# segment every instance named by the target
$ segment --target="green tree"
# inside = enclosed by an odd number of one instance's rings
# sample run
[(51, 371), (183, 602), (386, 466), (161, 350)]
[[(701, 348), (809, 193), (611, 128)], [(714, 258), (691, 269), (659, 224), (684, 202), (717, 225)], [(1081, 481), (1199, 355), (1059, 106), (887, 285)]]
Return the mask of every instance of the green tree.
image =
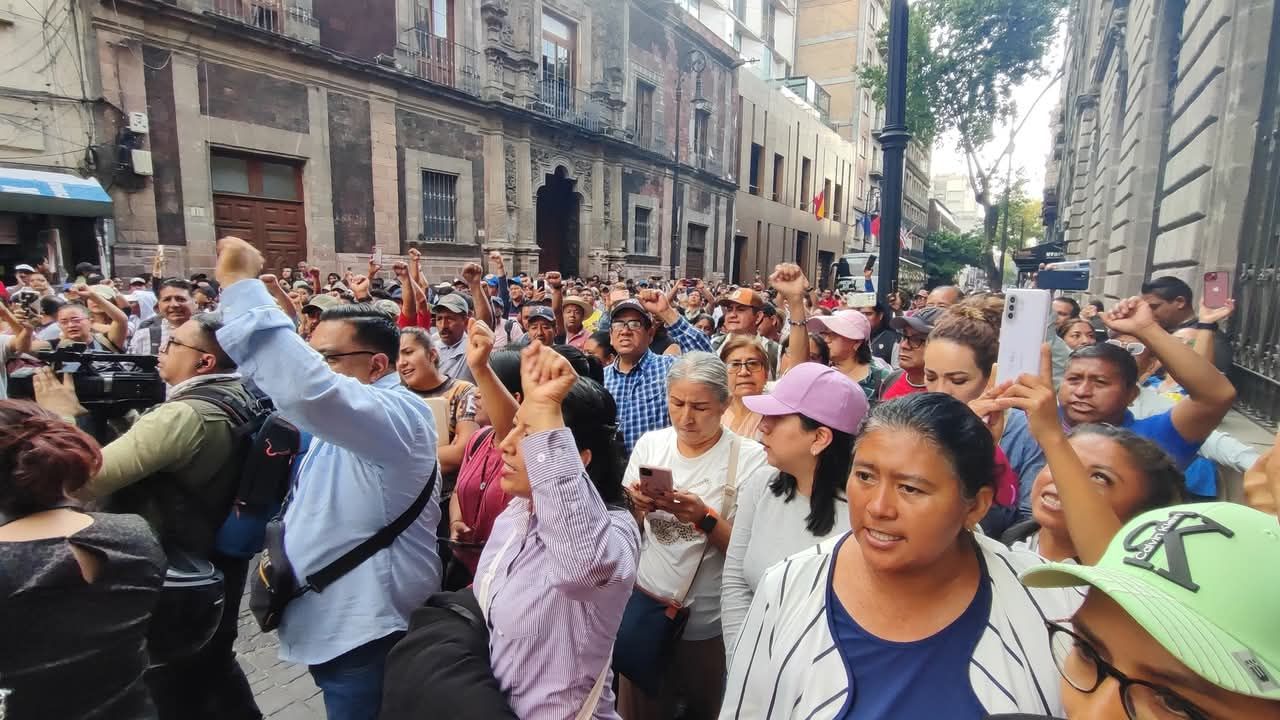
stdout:
[(1042, 201), (1027, 195), (1024, 188), (1025, 183), (1020, 181), (1014, 185), (1009, 195), (1007, 210), (1003, 193), (998, 193), (999, 203), (995, 208), (997, 219), (993, 239), (994, 247), (998, 248), (1005, 237), (1006, 224), (1008, 229), (1007, 255), (1025, 247), (1039, 243), (1044, 235), (1042, 216)]
[[(998, 208), (1002, 199), (993, 195), (993, 185), (1002, 161), (1012, 152), (1014, 139), (1032, 108), (1014, 126), (1008, 146), (990, 165), (984, 165), (978, 153), (994, 139), (995, 125), (1014, 122), (1019, 114), (1012, 97), (1014, 89), (1025, 81), (1047, 75), (1043, 61), (1068, 0), (916, 0), (911, 5), (908, 50), (907, 125), (915, 137), (927, 144), (948, 131), (955, 130), (966, 161), (970, 184), (978, 204), (985, 208), (984, 239), (987, 249), (997, 243)], [(885, 103), (886, 66), (868, 65), (860, 69), (862, 84), (871, 88), (878, 103)], [(989, 253), (983, 263), (993, 287), (999, 276)], [(886, 44), (887, 26), (880, 42)]]
[(977, 233), (956, 234), (948, 231), (941, 230), (929, 234), (925, 239), (924, 252), (924, 267), (927, 278), (927, 287), (954, 283), (958, 272), (968, 265), (980, 267), (984, 265), (984, 247), (983, 238)]

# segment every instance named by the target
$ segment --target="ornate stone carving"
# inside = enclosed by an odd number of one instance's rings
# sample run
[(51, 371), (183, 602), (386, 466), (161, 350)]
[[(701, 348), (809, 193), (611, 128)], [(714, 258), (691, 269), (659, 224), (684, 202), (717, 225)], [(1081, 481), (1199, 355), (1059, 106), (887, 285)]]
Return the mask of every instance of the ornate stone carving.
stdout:
[(531, 152), (532, 164), (535, 178), (554, 170), (554, 167), (551, 163), (551, 153), (546, 149), (539, 147), (534, 147)]
[(517, 193), (518, 183), (516, 159), (516, 148), (512, 143), (506, 142), (504, 146), (505, 194), (507, 209), (513, 209), (517, 207)]
[(611, 182), (612, 172), (606, 167), (603, 179), (603, 216), (606, 223), (611, 222), (611, 205), (612, 195)]
[(594, 165), (592, 162), (583, 160), (575, 160), (573, 168), (577, 182), (575, 188), (586, 198), (590, 198), (593, 194), (593, 169)]

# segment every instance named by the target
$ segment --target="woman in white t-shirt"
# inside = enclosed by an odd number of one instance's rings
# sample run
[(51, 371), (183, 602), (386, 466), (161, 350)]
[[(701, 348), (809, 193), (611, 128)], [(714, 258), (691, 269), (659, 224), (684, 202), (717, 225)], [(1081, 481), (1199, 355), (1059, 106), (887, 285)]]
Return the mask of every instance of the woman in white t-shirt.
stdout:
[[(724, 554), (729, 544), (739, 486), (768, 482), (777, 471), (767, 465), (761, 445), (725, 429), (720, 422), (730, 398), (726, 366), (717, 356), (700, 351), (684, 354), (669, 371), (667, 403), (673, 426), (643, 434), (634, 448), (624, 478), (636, 512), (644, 527), (644, 540), (637, 578), (637, 590), (663, 601), (676, 601), (690, 610), (682, 636), (661, 669), (661, 688), (651, 695), (624, 676), (620, 676), (618, 711), (625, 720), (674, 717), (678, 702), (683, 704), (687, 718), (714, 718), (719, 711), (726, 667), (720, 620), (720, 604)], [(673, 493), (648, 498), (639, 484), (641, 466), (671, 470)]]
[(849, 530), (849, 513), (844, 491), (852, 463), (854, 439), (868, 410), (867, 398), (857, 384), (835, 369), (814, 363), (800, 363), (781, 378), (769, 394), (744, 398), (747, 408), (762, 415), (761, 427), (767, 462), (782, 472), (773, 478), (750, 478), (740, 490), (737, 518), (725, 565), (721, 607), (726, 652), (730, 654), (759, 583), (768, 568), (796, 553)]

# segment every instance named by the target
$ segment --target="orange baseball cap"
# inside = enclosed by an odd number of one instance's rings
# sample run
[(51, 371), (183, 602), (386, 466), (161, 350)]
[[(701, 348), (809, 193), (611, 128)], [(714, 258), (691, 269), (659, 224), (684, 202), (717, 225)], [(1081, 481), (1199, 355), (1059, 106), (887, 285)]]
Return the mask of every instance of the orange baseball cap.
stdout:
[(756, 309), (762, 309), (766, 303), (760, 293), (750, 288), (739, 288), (720, 300), (718, 305), (735, 304), (749, 306)]

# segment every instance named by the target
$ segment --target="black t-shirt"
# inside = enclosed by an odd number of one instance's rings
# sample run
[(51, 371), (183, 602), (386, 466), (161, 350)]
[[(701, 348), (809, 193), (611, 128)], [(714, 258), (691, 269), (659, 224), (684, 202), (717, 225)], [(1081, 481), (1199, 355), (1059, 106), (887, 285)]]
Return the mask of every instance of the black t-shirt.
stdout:
[[(90, 716), (126, 720), (156, 717), (143, 677), (148, 661), (145, 651), (148, 623), (164, 580), (165, 556), (147, 523), (140, 516), (90, 513), (95, 522), (69, 537), (6, 543), (0, 555), (0, 669), (0, 686), (13, 691), (6, 700), (10, 717), (73, 720)], [(81, 569), (71, 549), (73, 545), (89, 551), (101, 562), (93, 583), (85, 583)]]
[(874, 356), (879, 358), (888, 363), (892, 363), (893, 348), (901, 339), (898, 333), (891, 329), (885, 329), (878, 334), (874, 335), (871, 342), (871, 351)]

